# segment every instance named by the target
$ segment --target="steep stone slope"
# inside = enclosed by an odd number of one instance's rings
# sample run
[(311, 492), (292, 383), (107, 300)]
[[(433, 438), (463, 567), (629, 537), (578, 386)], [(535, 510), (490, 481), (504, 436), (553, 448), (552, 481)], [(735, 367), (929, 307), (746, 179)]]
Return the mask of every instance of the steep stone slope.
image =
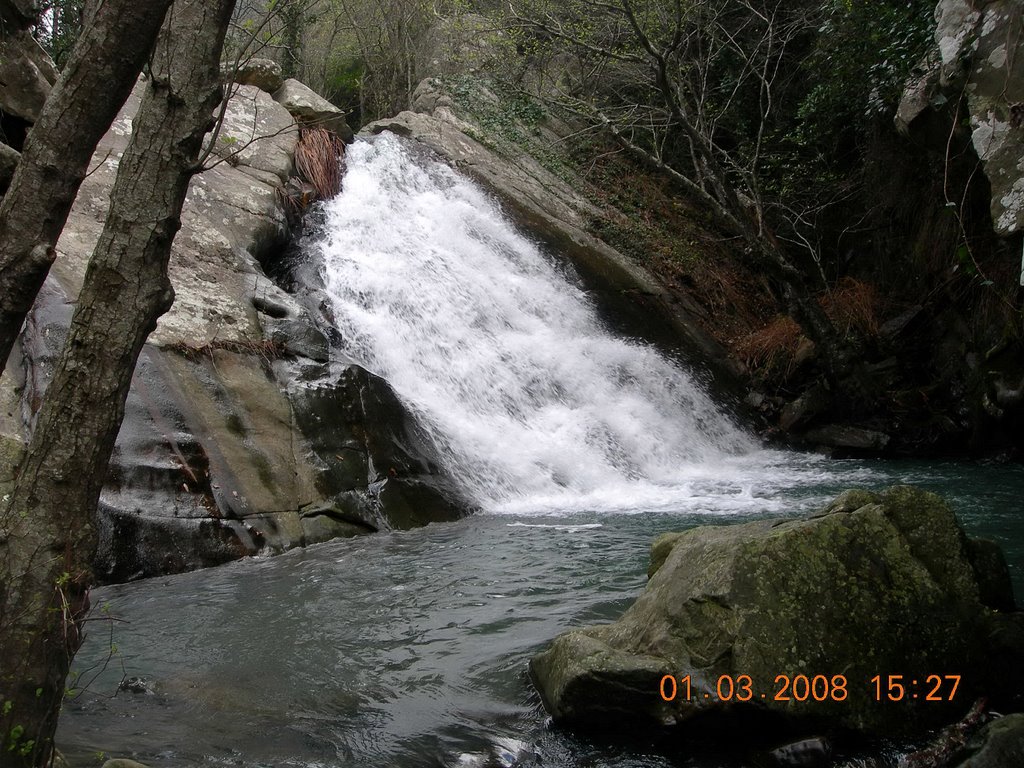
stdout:
[[(216, 146), (190, 189), (170, 266), (176, 299), (142, 352), (100, 507), (101, 546), (96, 559), (99, 578), (108, 582), (181, 571), (266, 551), (273, 551), (391, 527), (408, 527), (460, 515), (465, 509), (429, 460), (433, 450), (386, 383), (358, 367), (334, 358), (315, 296), (291, 296), (264, 275), (260, 260), (271, 260), (286, 246), (289, 234), (278, 190), (291, 176), (298, 131), (290, 112), (257, 87), (242, 85), (234, 91)], [(119, 158), (131, 134), (131, 116), (139, 104), (136, 91), (100, 145), (58, 246), (58, 259), (0, 385), (1, 484), (14, 482), (14, 469), (61, 346), (89, 255), (102, 227)]]

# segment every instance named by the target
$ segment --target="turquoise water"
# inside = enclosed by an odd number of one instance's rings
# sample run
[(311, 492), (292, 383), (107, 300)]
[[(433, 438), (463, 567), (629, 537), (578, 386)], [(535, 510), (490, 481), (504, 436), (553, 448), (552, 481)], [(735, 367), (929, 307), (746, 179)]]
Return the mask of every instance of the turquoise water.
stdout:
[[(68, 756), (86, 765), (98, 752), (133, 757), (153, 766), (216, 765), (267, 766), (495, 766), (499, 765), (604, 766), (734, 765), (727, 756), (681, 757), (651, 745), (624, 745), (578, 738), (551, 727), (526, 676), (527, 659), (564, 629), (616, 618), (644, 587), (648, 544), (658, 533), (710, 522), (723, 524), (811, 509), (848, 484), (879, 488), (894, 482), (912, 482), (947, 495), (970, 533), (998, 540), (1008, 557), (1018, 595), (1024, 594), (1024, 469), (1016, 466), (918, 463), (831, 462), (823, 484), (803, 486), (732, 512), (579, 512), (564, 516), (478, 515), (456, 523), (335, 542), (273, 558), (242, 561), (216, 569), (96, 590), (93, 604), (102, 607), (75, 664), (86, 692), (66, 705), (57, 740)], [(124, 675), (145, 678), (146, 693), (116, 690)]]

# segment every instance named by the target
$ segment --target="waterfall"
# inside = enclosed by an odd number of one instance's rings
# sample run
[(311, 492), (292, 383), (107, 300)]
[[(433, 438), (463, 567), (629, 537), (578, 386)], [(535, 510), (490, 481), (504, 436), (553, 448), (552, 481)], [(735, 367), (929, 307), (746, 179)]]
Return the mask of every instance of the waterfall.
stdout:
[(346, 354), (388, 381), (440, 446), (441, 462), (485, 512), (630, 511), (703, 507), (711, 509), (752, 499), (764, 462), (754, 440), (731, 421), (687, 371), (648, 345), (615, 335), (602, 323), (589, 296), (548, 253), (515, 228), (482, 189), (440, 162), (422, 159), (404, 141), (386, 133), (372, 142), (358, 142), (348, 150), (344, 192), (328, 203), (326, 231), (315, 246)]

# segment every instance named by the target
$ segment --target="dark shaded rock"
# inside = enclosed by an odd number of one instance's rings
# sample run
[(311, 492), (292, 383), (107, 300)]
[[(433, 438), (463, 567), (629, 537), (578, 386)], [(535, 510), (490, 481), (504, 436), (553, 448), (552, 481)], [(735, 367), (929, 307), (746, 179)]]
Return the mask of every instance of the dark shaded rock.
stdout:
[(1011, 411), (1020, 408), (1024, 401), (1024, 379), (1021, 380), (1016, 387), (1007, 384), (1003, 378), (997, 377), (993, 382), (996, 401), (1001, 408)]
[(459, 519), (467, 514), (470, 508), (456, 493), (449, 480), (437, 475), (410, 477), (391, 477), (370, 488), (370, 492), (377, 500), (394, 527), (406, 529), (423, 526), (433, 522), (449, 522)]
[(831, 403), (831, 398), (823, 386), (815, 386), (809, 389), (796, 399), (785, 405), (780, 416), (779, 426), (784, 431), (790, 431), (812, 420), (828, 408)]
[[(948, 506), (936, 496), (910, 487), (895, 487), (881, 494), (848, 491), (813, 518), (698, 528), (658, 538), (652, 548), (652, 576), (645, 591), (618, 621), (608, 625), (569, 631), (530, 661), (531, 676), (554, 720), (579, 727), (651, 727), (743, 717), (768, 723), (781, 716), (796, 728), (890, 735), (914, 733), (953, 718), (978, 695), (1012, 698), (1024, 684), (1023, 613), (995, 613), (983, 604), (978, 579), (968, 555), (968, 540)], [(928, 702), (912, 697), (913, 683), (950, 670), (962, 676), (954, 702)], [(842, 695), (798, 701), (777, 700), (781, 676), (819, 678), (819, 690), (842, 690)], [(909, 695), (899, 702), (876, 701), (872, 677), (901, 674)], [(665, 702), (658, 692), (663, 675), (690, 678), (693, 699)], [(719, 701), (718, 681), (749, 676), (749, 702)]]
[(9, 185), (20, 158), (20, 153), (7, 145), (0, 143), (0, 194), (5, 193)]
[(771, 750), (767, 755), (771, 765), (781, 768), (824, 768), (831, 764), (831, 746), (827, 739), (819, 738), (812, 738), (790, 743)]
[(436, 456), (436, 448), (407, 412), (387, 382), (357, 366), (348, 366), (327, 378), (294, 385), (291, 392), (297, 427), (305, 436), (311, 452), (317, 459), (316, 488), (324, 498), (339, 498), (344, 509), (353, 510), (353, 493), (362, 489), (368, 494), (356, 501), (355, 508), (363, 515), (373, 509), (374, 518), (358, 517), (366, 525), (387, 528), (409, 528), (435, 521), (456, 519), (467, 512), (466, 506), (451, 483), (443, 478), (430, 457)]
[(874, 452), (881, 451), (886, 448), (890, 441), (889, 435), (878, 431), (861, 428), (849, 425), (834, 424), (821, 426), (805, 433), (804, 438), (809, 442), (823, 446), (837, 448), (843, 448)]
[(885, 322), (879, 329), (879, 336), (886, 339), (891, 339), (897, 336), (905, 329), (920, 315), (924, 308), (920, 305), (914, 305), (899, 315)]
[(373, 516), (370, 509), (363, 510), (359, 513), (353, 513), (353, 504), (347, 507), (336, 504), (321, 504), (302, 510), (300, 514), (304, 541), (306, 545), (323, 542), (339, 538), (348, 538), (374, 532), (379, 530), (365, 520)]
[(967, 745), (967, 757), (957, 764), (957, 768), (1018, 768), (1024, 765), (1024, 714), (1013, 714), (998, 719), (985, 726)]
[(17, 29), (27, 29), (36, 22), (41, 9), (35, 0), (0, 0), (0, 18), (5, 26), (10, 26)]
[(100, 507), (100, 544), (94, 566), (101, 581), (116, 582), (207, 567), (263, 552), (273, 553), (334, 539), (458, 518), (466, 508), (429, 460), (433, 450), (386, 382), (356, 366), (318, 365), (307, 359), (271, 361), (254, 352), (213, 349), (193, 356), (147, 348), (140, 358)]
[[(929, 145), (935, 145), (948, 140), (952, 110), (955, 105), (955, 99), (951, 100), (941, 84), (941, 68), (937, 51), (927, 57), (906, 85), (895, 118), (896, 129), (901, 134), (918, 142)], [(885, 336), (884, 326), (882, 332)]]
[(1016, 607), (1011, 576), (1004, 554), (996, 542), (984, 539), (969, 539), (967, 543), (967, 555), (975, 574), (978, 583), (980, 600), (986, 606), (997, 611), (1013, 611)]

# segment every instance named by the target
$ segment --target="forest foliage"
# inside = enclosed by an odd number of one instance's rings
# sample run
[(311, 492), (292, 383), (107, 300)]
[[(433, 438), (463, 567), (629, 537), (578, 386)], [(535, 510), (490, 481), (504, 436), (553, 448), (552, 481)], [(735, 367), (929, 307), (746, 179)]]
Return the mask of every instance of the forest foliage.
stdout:
[[(951, 140), (945, 154), (909, 145), (897, 135), (893, 120), (904, 87), (927, 66), (934, 43), (936, 0), (239, 0), (225, 49), (227, 57), (265, 56), (345, 110), (353, 129), (411, 107), (417, 86), (426, 77), (440, 77), (457, 103), (474, 108), (482, 131), (519, 135), (553, 114), (568, 131), (548, 148), (532, 143), (528, 150), (543, 163), (553, 156), (571, 156), (578, 168), (599, 169), (611, 152), (630, 157), (646, 176), (634, 185), (640, 191), (663, 182), (725, 240), (742, 244), (734, 252), (760, 253), (768, 259), (748, 258), (747, 273), (776, 272), (776, 280), (798, 286), (789, 295), (816, 294), (828, 313), (854, 280), (906, 289), (874, 293), (890, 301), (890, 316), (913, 304), (912, 287), (922, 274), (930, 290), (940, 290), (955, 271), (955, 296), (1005, 315), (1014, 285), (1004, 285), (984, 263), (990, 229), (978, 194), (965, 191), (977, 174), (954, 161), (963, 144)], [(617, 233), (615, 221), (598, 222), (595, 231), (627, 251), (642, 249), (679, 260), (686, 258), (687, 231), (673, 238), (674, 214), (669, 204), (651, 234)], [(778, 295), (783, 312), (796, 322), (820, 346), (828, 335), (856, 338), (880, 324), (877, 316), (851, 326), (840, 319), (800, 317), (820, 312), (806, 300), (802, 312)], [(40, 36), (59, 63), (81, 0), (54, 0)], [(476, 97), (482, 91), (498, 95), (499, 105)], [(627, 201), (627, 207), (647, 207), (647, 199)], [(760, 312), (760, 323), (774, 322), (771, 312)], [(715, 280), (733, 280), (725, 266)], [(798, 341), (787, 332), (786, 345), (792, 350)], [(875, 310), (862, 301), (865, 317)]]

